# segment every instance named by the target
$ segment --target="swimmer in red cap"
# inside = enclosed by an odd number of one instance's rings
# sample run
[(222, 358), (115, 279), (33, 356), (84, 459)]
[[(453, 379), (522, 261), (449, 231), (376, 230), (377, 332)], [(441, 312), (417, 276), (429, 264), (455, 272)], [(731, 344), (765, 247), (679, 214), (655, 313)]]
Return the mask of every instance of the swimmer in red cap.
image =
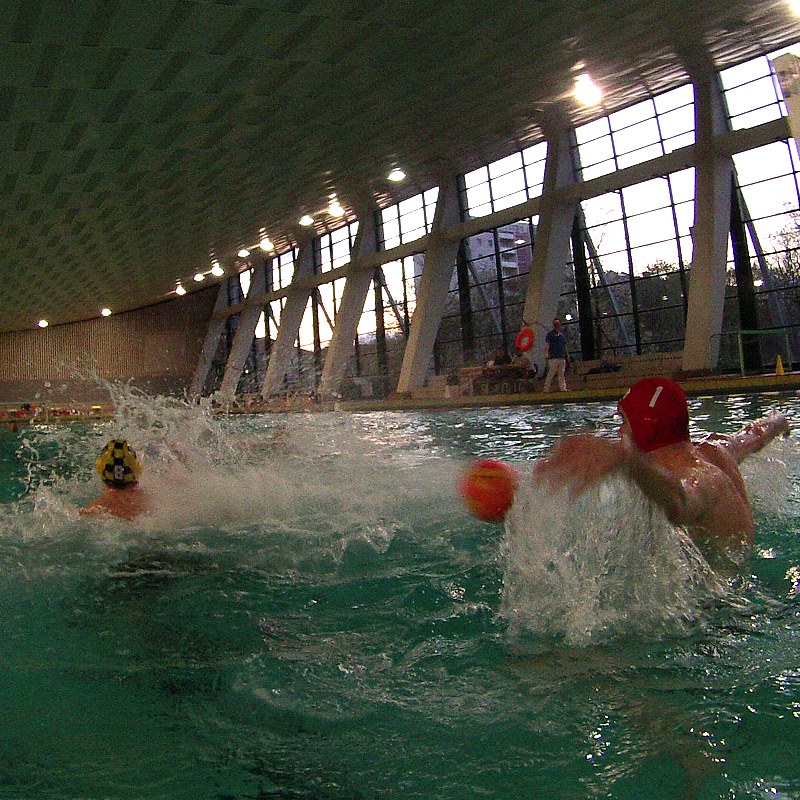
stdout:
[(786, 416), (775, 414), (750, 423), (735, 434), (714, 436), (696, 445), (690, 441), (688, 410), (685, 393), (676, 382), (658, 377), (637, 381), (619, 403), (618, 410), (623, 419), (619, 442), (588, 435), (569, 436), (557, 444), (552, 453), (535, 467), (534, 478), (568, 488), (573, 498), (614, 471), (626, 473), (652, 502), (661, 507), (671, 522), (684, 528), (712, 565), (726, 567), (731, 563), (741, 564), (749, 554), (754, 540), (754, 521), (746, 491), (738, 466), (747, 456), (760, 450), (775, 437), (790, 433)]

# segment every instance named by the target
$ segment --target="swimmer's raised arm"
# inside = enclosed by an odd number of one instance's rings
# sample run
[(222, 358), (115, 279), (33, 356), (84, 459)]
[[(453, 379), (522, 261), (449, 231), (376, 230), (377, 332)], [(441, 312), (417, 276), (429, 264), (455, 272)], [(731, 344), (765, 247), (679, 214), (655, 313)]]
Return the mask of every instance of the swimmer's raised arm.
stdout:
[(712, 438), (707, 442), (719, 448), (723, 448), (739, 464), (750, 455), (760, 450), (778, 436), (787, 436), (790, 430), (788, 420), (784, 414), (774, 413), (770, 415), (748, 423), (739, 431), (733, 434)]

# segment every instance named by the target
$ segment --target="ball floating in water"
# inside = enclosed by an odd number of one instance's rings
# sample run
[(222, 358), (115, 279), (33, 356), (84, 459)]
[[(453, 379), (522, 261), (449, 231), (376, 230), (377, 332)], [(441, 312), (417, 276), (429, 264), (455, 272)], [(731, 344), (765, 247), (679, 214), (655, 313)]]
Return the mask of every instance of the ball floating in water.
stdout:
[(518, 482), (517, 472), (507, 464), (493, 460), (478, 460), (471, 465), (461, 479), (459, 490), (468, 508), (478, 519), (488, 522), (502, 522), (513, 503), (515, 490)]

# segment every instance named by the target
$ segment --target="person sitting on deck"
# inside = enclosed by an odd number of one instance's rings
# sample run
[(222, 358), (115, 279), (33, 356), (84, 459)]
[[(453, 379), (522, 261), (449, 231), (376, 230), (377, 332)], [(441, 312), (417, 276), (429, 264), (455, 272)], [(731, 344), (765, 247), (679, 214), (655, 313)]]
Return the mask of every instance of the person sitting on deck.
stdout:
[(657, 377), (642, 380), (634, 384), (619, 403), (618, 410), (623, 419), (618, 442), (591, 435), (576, 435), (563, 438), (549, 456), (534, 466), (534, 480), (565, 488), (574, 498), (612, 473), (622, 473), (628, 476), (654, 504), (661, 508), (672, 523), (683, 528), (713, 567), (739, 566), (749, 557), (754, 539), (754, 518), (738, 466), (747, 456), (760, 450), (774, 438), (789, 433), (789, 423), (783, 414), (774, 414), (750, 423), (734, 434), (713, 436), (697, 444), (690, 442), (687, 397), (678, 383), (665, 378)]
[(515, 352), (510, 364), (522, 371), (522, 376), (528, 378), (535, 377), (538, 372), (537, 366), (531, 362), (526, 353), (522, 351), (519, 347), (515, 347)]
[(108, 514), (124, 519), (131, 520), (149, 511), (147, 494), (141, 491), (138, 480), (141, 472), (141, 465), (135, 452), (124, 439), (112, 439), (105, 446), (96, 460), (95, 468), (105, 486), (105, 493), (94, 500), (79, 512), (82, 515), (92, 515)]
[(511, 360), (504, 346), (500, 345), (496, 350), (492, 360), (489, 362), (489, 366), (506, 366), (511, 364)]

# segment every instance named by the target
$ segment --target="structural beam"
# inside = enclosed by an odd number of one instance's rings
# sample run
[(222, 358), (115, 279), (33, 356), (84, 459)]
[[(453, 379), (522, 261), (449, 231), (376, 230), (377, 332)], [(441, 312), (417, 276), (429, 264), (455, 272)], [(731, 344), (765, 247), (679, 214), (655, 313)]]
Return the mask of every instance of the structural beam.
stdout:
[(250, 263), (253, 268), (253, 274), (244, 307), (239, 317), (238, 323), (226, 365), (218, 396), (221, 401), (228, 402), (234, 398), (243, 369), (252, 346), (258, 320), (263, 310), (263, 306), (255, 300), (265, 292), (265, 271), (263, 260), (253, 258)]
[(715, 146), (715, 139), (727, 130), (724, 102), (716, 74), (711, 68), (693, 76), (695, 92), (696, 165), (695, 182), (695, 217), (692, 231), (693, 253), (690, 277), (683, 361), (683, 370), (688, 371), (715, 369), (718, 359), (723, 320), (728, 246), (730, 226), (730, 204), (733, 169), (732, 157), (727, 153), (721, 153)]
[(219, 341), (226, 324), (226, 312), (228, 303), (227, 282), (223, 281), (219, 286), (216, 300), (197, 365), (189, 385), (188, 394), (190, 398), (198, 398), (202, 393), (216, 352), (219, 345)]
[(565, 275), (565, 268), (570, 259), (570, 241), (577, 202), (562, 190), (575, 182), (575, 177), (571, 151), (574, 136), (570, 130), (556, 134), (548, 140), (548, 150), (540, 208), (539, 224), (536, 229), (531, 268), (528, 278), (523, 316), (523, 322), (535, 332), (535, 339), (531, 354), (534, 363), (543, 363), (545, 350), (544, 333), (550, 330), (552, 320), (556, 314)]
[[(353, 351), (354, 341), (363, 311), (368, 290), (373, 277), (373, 272), (367, 269), (352, 272), (348, 275), (336, 315), (335, 322), (320, 380), (319, 392), (322, 397), (333, 397), (339, 390)], [(352, 257), (356, 259), (376, 252), (377, 247), (374, 212), (362, 214), (353, 250)]]
[(275, 341), (272, 346), (261, 394), (265, 397), (282, 393), (285, 388), (285, 378), (290, 369), (295, 344), (309, 298), (314, 287), (304, 286), (302, 282), (313, 274), (313, 242), (309, 240), (300, 246), (296, 262), (294, 278), (286, 296), (286, 301), (281, 314), (280, 324)]
[(445, 237), (445, 231), (459, 221), (459, 209), (457, 185), (454, 178), (440, 185), (435, 215), (429, 235), (424, 267), (417, 293), (417, 304), (411, 321), (409, 336), (404, 355), (397, 387), (397, 392), (408, 392), (424, 384), (433, 352), (434, 343), (440, 326), (454, 268), (459, 242)]

